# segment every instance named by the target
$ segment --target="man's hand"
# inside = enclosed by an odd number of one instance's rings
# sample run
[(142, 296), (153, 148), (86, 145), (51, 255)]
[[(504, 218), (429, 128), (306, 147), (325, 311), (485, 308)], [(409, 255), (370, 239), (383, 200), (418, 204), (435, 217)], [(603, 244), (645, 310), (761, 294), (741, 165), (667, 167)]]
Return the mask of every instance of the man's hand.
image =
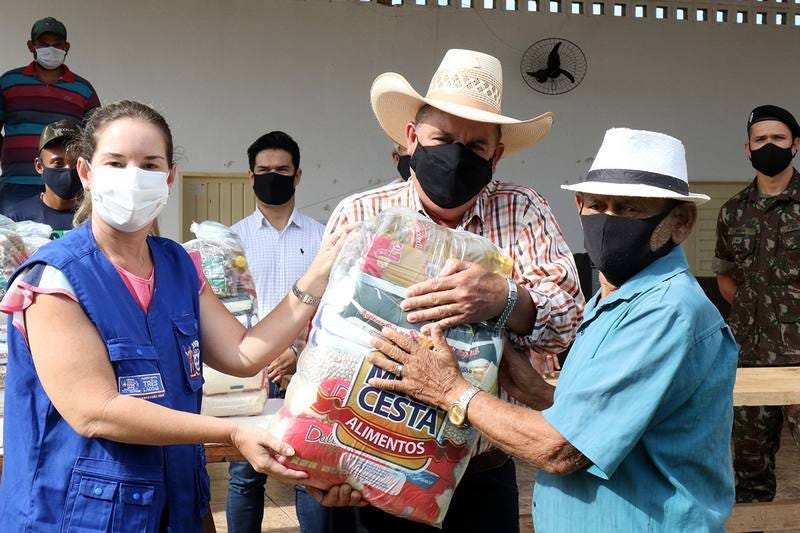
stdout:
[(447, 410), (470, 385), (462, 376), (455, 356), (447, 343), (441, 328), (434, 324), (431, 336), (433, 340), (422, 343), (396, 330), (385, 328), (381, 332), (385, 339), (374, 337), (371, 342), (378, 351), (368, 354), (368, 362), (396, 375), (396, 379), (383, 379), (373, 378), (368, 382), (371, 386), (384, 390), (406, 393), (428, 404)]
[[(443, 329), (462, 324), (475, 323), (498, 317), (505, 308), (508, 297), (508, 286), (504, 276), (492, 273), (475, 263), (449, 259), (439, 276), (412, 286), (408, 288), (406, 298), (400, 306), (406, 312), (415, 311), (408, 315), (409, 322), (414, 323), (429, 321), (438, 321), (438, 325)], [(423, 327), (424, 334), (430, 334), (430, 326)]]
[(553, 402), (553, 395), (554, 387), (545, 382), (541, 375), (532, 366), (526, 350), (522, 351), (512, 344), (507, 342), (505, 346), (498, 375), (498, 384), (512, 397), (531, 408), (541, 411), (551, 406)]
[(368, 505), (367, 501), (363, 499), (362, 494), (347, 484), (331, 487), (328, 491), (323, 491), (319, 489), (311, 487), (306, 487), (306, 492), (310, 495), (322, 505), (326, 507), (362, 507)]
[(293, 351), (290, 347), (270, 363), (265, 372), (267, 379), (271, 382), (279, 384), (284, 377), (294, 373), (296, 369), (297, 359)]
[(556, 371), (561, 369), (559, 360), (557, 355), (550, 353), (546, 353), (534, 350), (530, 350), (533, 367), (543, 378), (552, 378), (556, 377)]

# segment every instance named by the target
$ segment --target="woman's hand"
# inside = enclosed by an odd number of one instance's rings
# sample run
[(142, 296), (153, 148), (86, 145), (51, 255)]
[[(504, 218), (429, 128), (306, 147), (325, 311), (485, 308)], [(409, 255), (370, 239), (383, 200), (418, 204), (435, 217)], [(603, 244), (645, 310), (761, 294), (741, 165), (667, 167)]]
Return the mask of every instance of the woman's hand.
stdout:
[(396, 375), (396, 379), (371, 379), (369, 385), (380, 389), (405, 393), (410, 395), (425, 403), (447, 410), (470, 385), (462, 376), (456, 358), (446, 341), (441, 327), (433, 325), (431, 329), (432, 345), (424, 345), (408, 336), (389, 328), (384, 328), (382, 333), (386, 340), (377, 337), (372, 339), (372, 345), (380, 352), (372, 352), (367, 359), (373, 364)]
[(252, 466), (257, 471), (261, 473), (279, 477), (288, 482), (294, 482), (308, 478), (308, 473), (287, 468), (275, 459), (274, 455), (281, 455), (285, 457), (290, 457), (295, 453), (291, 446), (280, 441), (268, 433), (262, 428), (240, 424), (236, 424), (231, 435), (232, 443)]
[(359, 491), (355, 490), (347, 484), (331, 487), (328, 491), (323, 491), (319, 489), (311, 487), (306, 487), (306, 491), (310, 495), (322, 505), (326, 507), (362, 507), (368, 505), (367, 501), (363, 499), (363, 495)]
[(355, 224), (349, 224), (337, 230), (326, 236), (321, 245), (320, 249), (309, 268), (298, 283), (299, 288), (315, 296), (320, 297), (326, 288), (331, 269), (333, 264), (345, 242), (350, 232), (355, 226)]

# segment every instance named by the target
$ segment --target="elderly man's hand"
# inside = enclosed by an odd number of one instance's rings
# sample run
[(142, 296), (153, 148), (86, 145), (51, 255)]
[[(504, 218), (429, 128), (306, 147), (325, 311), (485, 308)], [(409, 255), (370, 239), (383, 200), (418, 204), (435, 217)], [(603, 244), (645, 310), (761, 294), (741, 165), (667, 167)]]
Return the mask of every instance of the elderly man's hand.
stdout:
[(431, 327), (432, 346), (424, 342), (419, 342), (406, 335), (391, 329), (384, 328), (382, 333), (386, 340), (374, 337), (371, 344), (380, 352), (372, 352), (367, 359), (373, 364), (396, 375), (398, 379), (371, 379), (369, 384), (376, 388), (408, 394), (423, 402), (447, 410), (469, 386), (462, 376), (455, 356), (446, 341), (441, 327), (435, 325)]
[[(406, 312), (415, 311), (408, 315), (409, 322), (416, 323), (435, 320), (443, 329), (461, 324), (474, 323), (498, 317), (506, 306), (508, 295), (508, 286), (504, 277), (488, 271), (476, 263), (454, 260), (449, 260), (438, 277), (410, 286), (401, 307)], [(422, 331), (429, 335), (429, 326), (425, 326)]]

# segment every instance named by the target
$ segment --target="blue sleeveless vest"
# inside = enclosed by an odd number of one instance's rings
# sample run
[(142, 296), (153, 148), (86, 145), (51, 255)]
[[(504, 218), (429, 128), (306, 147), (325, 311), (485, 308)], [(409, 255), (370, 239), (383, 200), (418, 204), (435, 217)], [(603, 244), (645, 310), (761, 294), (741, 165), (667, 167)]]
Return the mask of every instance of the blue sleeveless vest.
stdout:
[[(53, 406), (39, 382), (24, 336), (8, 324), (9, 354), (5, 402), (4, 444), (5, 454), (0, 491), (0, 532), (157, 532), (163, 520), (170, 532), (202, 532), (202, 518), (207, 511), (210, 494), (203, 445), (148, 446), (85, 438), (74, 431)], [(181, 246), (171, 240), (148, 237), (148, 243), (155, 266), (155, 287), (150, 309), (146, 315), (133, 298), (115, 268), (98, 248), (88, 223), (40, 249), (19, 270), (38, 263), (51, 264), (63, 272), (72, 285), (81, 307), (96, 327), (107, 348), (120, 393), (135, 396), (177, 410), (199, 414), (203, 381), (200, 348), (198, 278), (194, 263)]]

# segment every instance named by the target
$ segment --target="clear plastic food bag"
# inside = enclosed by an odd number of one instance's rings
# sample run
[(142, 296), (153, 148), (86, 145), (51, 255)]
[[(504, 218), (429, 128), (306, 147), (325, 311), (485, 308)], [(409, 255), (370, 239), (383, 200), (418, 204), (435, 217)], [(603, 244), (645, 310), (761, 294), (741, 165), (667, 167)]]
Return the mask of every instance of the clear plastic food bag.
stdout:
[[(418, 332), (424, 324), (410, 324), (400, 306), (407, 286), (437, 276), (450, 258), (479, 263), (490, 271), (510, 276), (512, 263), (491, 241), (471, 233), (449, 230), (409, 210), (396, 208), (382, 212), (376, 219), (353, 230), (333, 266), (330, 282), (314, 321), (309, 341), (302, 353), (283, 406), (269, 426), (271, 433), (293, 446), (297, 454), (286, 461), (288, 467), (309, 472), (309, 484), (324, 489), (346, 482), (361, 491), (370, 504), (393, 514), (440, 527), (454, 490), (466, 467), (479, 437), (475, 429), (451, 426), (444, 412), (401, 394), (380, 391), (367, 385), (371, 377), (394, 377), (367, 362), (366, 357), (373, 349), (369, 341), (385, 326), (393, 327), (424, 342), (430, 342)], [(494, 393), (504, 339), (494, 323), (484, 323), (453, 327), (444, 332), (466, 379), (482, 389)]]
[(257, 320), (257, 304), (255, 287), (243, 246), (237, 235), (228, 227), (215, 221), (206, 221), (201, 223), (193, 222), (190, 228), (197, 238), (182, 244), (187, 251), (199, 253), (202, 268), (207, 282), (212, 290), (245, 327), (251, 327)]
[[(223, 224), (211, 220), (200, 223), (193, 222), (190, 228), (197, 238), (182, 244), (190, 254), (197, 253), (207, 282), (212, 290), (226, 307), (245, 327), (250, 328), (257, 322), (257, 304), (255, 287), (242, 244), (235, 232)], [(223, 374), (204, 365), (204, 380), (202, 413), (211, 416), (246, 416), (260, 414), (267, 400), (267, 392), (263, 387), (263, 373), (249, 378), (239, 378)]]
[(8, 229), (13, 226), (6, 226), (0, 229), (0, 299), (5, 295), (6, 287), (11, 276), (26, 259), (29, 255), (26, 249), (24, 241), (15, 231)]

